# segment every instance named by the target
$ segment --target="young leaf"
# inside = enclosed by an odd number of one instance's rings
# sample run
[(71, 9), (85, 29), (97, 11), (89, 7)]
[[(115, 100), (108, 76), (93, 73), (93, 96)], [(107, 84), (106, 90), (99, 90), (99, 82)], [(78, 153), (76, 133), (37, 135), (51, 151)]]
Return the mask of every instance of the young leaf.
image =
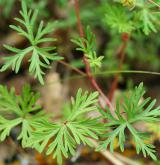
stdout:
[(76, 39), (74, 39), (70, 40), (78, 46), (79, 47), (75, 50), (82, 51), (87, 58), (91, 67), (96, 68), (102, 67), (101, 66), (102, 59), (105, 57), (101, 56), (97, 57), (97, 52), (96, 54), (95, 47), (96, 44), (95, 40), (95, 36), (91, 31), (90, 27), (88, 26), (86, 30), (86, 37), (84, 38), (80, 38), (80, 37)]

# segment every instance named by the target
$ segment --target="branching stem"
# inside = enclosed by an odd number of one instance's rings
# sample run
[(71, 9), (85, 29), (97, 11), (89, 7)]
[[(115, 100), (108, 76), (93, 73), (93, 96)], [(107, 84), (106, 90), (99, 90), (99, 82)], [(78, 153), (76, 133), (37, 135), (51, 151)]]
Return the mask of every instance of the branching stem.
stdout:
[[(86, 75), (87, 73), (88, 78), (90, 81), (94, 89), (98, 91), (103, 99), (105, 100), (106, 105), (110, 108), (111, 112), (114, 112), (114, 109), (111, 103), (107, 97), (103, 92), (97, 83), (95, 79), (92, 74), (90, 66), (87, 59), (85, 55), (84, 54), (83, 61), (85, 65)], [(77, 21), (77, 26), (79, 31), (80, 37), (84, 37), (84, 33), (83, 28), (80, 17), (79, 3), (78, 0), (74, 0), (74, 5)], [(99, 102), (101, 107), (103, 107), (103, 105)]]

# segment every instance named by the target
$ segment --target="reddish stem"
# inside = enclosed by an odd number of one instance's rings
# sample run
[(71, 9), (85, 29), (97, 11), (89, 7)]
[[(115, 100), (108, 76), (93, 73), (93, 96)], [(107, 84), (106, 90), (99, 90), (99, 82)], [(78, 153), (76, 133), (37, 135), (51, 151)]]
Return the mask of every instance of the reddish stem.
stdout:
[[(119, 70), (123, 69), (122, 68), (123, 63), (125, 58), (125, 52), (127, 45), (127, 43), (129, 39), (129, 34), (125, 33), (123, 34), (122, 35), (122, 40), (123, 42), (118, 52), (118, 56), (120, 60), (119, 63), (118, 71)], [(117, 89), (119, 77), (119, 73), (117, 73), (114, 78), (114, 80), (111, 86), (108, 96), (110, 101), (112, 101), (116, 88)]]
[[(111, 103), (107, 97), (106, 95), (105, 97), (105, 95), (97, 83), (95, 79), (92, 74), (90, 66), (90, 64), (89, 64), (87, 59), (85, 55), (84, 54), (83, 61), (85, 65), (86, 75), (87, 73), (88, 78), (90, 81), (94, 89), (97, 90), (105, 101), (106, 105), (110, 108), (111, 112), (114, 112), (114, 109)], [(74, 6), (77, 19), (77, 26), (79, 31), (80, 37), (84, 37), (84, 33), (83, 28), (80, 17), (79, 3), (78, 0), (74, 0)], [(100, 105), (103, 109), (104, 107), (100, 101), (99, 102)]]
[(87, 75), (84, 73), (84, 72), (73, 66), (64, 61), (61, 60), (57, 62), (59, 62), (59, 63), (74, 71), (83, 76)]

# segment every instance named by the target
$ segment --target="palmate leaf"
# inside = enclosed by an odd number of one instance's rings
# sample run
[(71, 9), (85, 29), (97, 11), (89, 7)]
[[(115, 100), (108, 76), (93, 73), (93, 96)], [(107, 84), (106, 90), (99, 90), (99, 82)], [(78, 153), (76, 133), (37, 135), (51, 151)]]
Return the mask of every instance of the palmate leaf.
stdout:
[(136, 26), (139, 27), (144, 33), (144, 34), (148, 35), (152, 32), (156, 32), (158, 31), (159, 23), (158, 24), (160, 16), (159, 14), (155, 14), (157, 11), (155, 9), (156, 6), (155, 3), (151, 2), (146, 5), (146, 1), (144, 0), (142, 1), (137, 1), (137, 6), (141, 6), (139, 7), (141, 8), (137, 7), (137, 11), (135, 13), (135, 19), (139, 20), (137, 22), (138, 25)]
[[(46, 115), (44, 113), (41, 109), (42, 109), (40, 105), (37, 105), (37, 99), (39, 99), (39, 93), (35, 93), (31, 92), (31, 87), (27, 85), (23, 87), (21, 95), (16, 95), (15, 92), (15, 88), (11, 88), (10, 92), (5, 86), (0, 86), (0, 139), (1, 141), (5, 140), (7, 136), (9, 136), (11, 131), (14, 127), (18, 126), (21, 128), (20, 133), (17, 140), (21, 140), (22, 146), (24, 148), (27, 144), (28, 139), (33, 131), (36, 127), (36, 124), (42, 120), (48, 120), (49, 117)], [(31, 113), (35, 112), (34, 113), (34, 114)]]
[(130, 14), (130, 13), (127, 12), (125, 8), (120, 5), (112, 5), (106, 4), (106, 11), (105, 18), (103, 20), (106, 25), (107, 25), (111, 28), (116, 30), (120, 33), (129, 33), (133, 31), (134, 29), (135, 31), (135, 25), (131, 18), (132, 18)]
[(144, 157), (149, 156), (153, 159), (156, 160), (155, 151), (155, 147), (151, 144), (147, 144), (145, 140), (149, 137), (144, 136), (144, 133), (139, 131), (134, 128), (134, 124), (137, 122), (155, 122), (160, 121), (160, 106), (156, 108), (154, 108), (154, 106), (156, 102), (155, 100), (151, 101), (150, 102), (151, 99), (149, 98), (142, 100), (143, 95), (144, 97), (145, 91), (143, 87), (143, 83), (142, 83), (132, 91), (129, 95), (130, 96), (123, 96), (124, 102), (120, 104), (119, 102), (117, 103), (115, 112), (115, 116), (114, 117), (108, 109), (107, 110), (106, 112), (105, 112), (101, 110), (102, 116), (108, 120), (108, 122), (106, 125), (106, 129), (114, 129), (108, 133), (103, 136), (107, 138), (107, 139), (101, 142), (100, 146), (99, 146), (98, 150), (104, 149), (110, 146), (110, 149), (113, 153), (114, 149), (114, 142), (115, 138), (118, 138), (119, 144), (121, 151), (124, 151), (124, 143), (126, 139), (126, 135), (125, 130), (128, 129), (134, 140), (136, 145), (136, 149), (138, 154), (139, 154), (141, 150), (144, 156)]
[(25, 56), (30, 55), (29, 62), (30, 63), (29, 68), (29, 72), (33, 75), (39, 80), (41, 84), (44, 84), (43, 77), (44, 73), (43, 69), (48, 68), (52, 60), (53, 61), (59, 60), (63, 59), (63, 58), (59, 56), (54, 52), (56, 48), (54, 47), (41, 47), (38, 45), (44, 43), (49, 42), (53, 42), (57, 39), (53, 38), (49, 38), (44, 36), (52, 32), (55, 26), (56, 22), (52, 23), (48, 23), (45, 27), (43, 21), (40, 22), (38, 27), (36, 31), (36, 27), (37, 25), (36, 21), (38, 13), (36, 9), (33, 13), (32, 10), (28, 10), (25, 1), (26, 0), (22, 0), (22, 9), (20, 12), (22, 19), (18, 18), (15, 18), (16, 21), (22, 25), (20, 26), (10, 25), (10, 29), (11, 28), (16, 31), (21, 35), (28, 39), (31, 45), (31, 46), (21, 50), (7, 45), (4, 45), (4, 47), (15, 54), (15, 55), (7, 57), (3, 57), (5, 63), (4, 64), (1, 69), (1, 73), (11, 67), (13, 71), (15, 71), (17, 74), (21, 66), (22, 61)]
[(88, 119), (83, 122), (76, 122), (70, 123), (69, 120), (67, 124), (55, 124), (49, 123), (50, 127), (48, 127), (46, 122), (44, 123), (43, 123), (42, 127), (45, 128), (44, 130), (40, 128), (35, 131), (37, 132), (34, 132), (32, 138), (28, 141), (31, 142), (27, 144), (29, 144), (34, 148), (35, 148), (40, 152), (42, 152), (46, 147), (48, 143), (47, 151), (46, 154), (48, 155), (53, 153), (53, 158), (57, 158), (58, 163), (62, 165), (62, 156), (65, 156), (66, 158), (70, 155), (74, 155), (75, 153), (76, 145), (81, 143), (81, 142), (86, 145), (93, 146), (92, 142), (87, 138), (89, 137), (94, 139), (98, 139), (97, 133), (100, 133), (101, 127), (97, 120), (94, 120)]
[(86, 145), (93, 146), (92, 142), (88, 139), (90, 138), (94, 139), (98, 139), (98, 135), (102, 132), (103, 125), (100, 123), (98, 118), (91, 118), (87, 116), (87, 113), (91, 111), (97, 110), (96, 106), (98, 93), (96, 92), (89, 94), (86, 91), (83, 95), (81, 89), (79, 89), (75, 98), (76, 99), (72, 98), (71, 104), (72, 104), (70, 108), (70, 114), (66, 117), (64, 121), (57, 123), (52, 123), (43, 120), (33, 133), (32, 137), (29, 139), (28, 144), (30, 146), (37, 149), (40, 152), (46, 150), (46, 155), (53, 154), (53, 158), (57, 158), (58, 163), (62, 165), (62, 160), (63, 156), (67, 158), (70, 155), (74, 155), (75, 153), (76, 145), (82, 143)]
[[(141, 31), (146, 35), (148, 35), (152, 32), (157, 32), (158, 30), (159, 22), (158, 24), (159, 16), (159, 15), (155, 9), (156, 5), (154, 3), (150, 2), (151, 3), (146, 3), (146, 0), (116, 0), (115, 2), (111, 1), (109, 5), (108, 1), (105, 5), (105, 8), (106, 12), (105, 16), (103, 19), (103, 23), (111, 28), (112, 30), (121, 33), (129, 33), (129, 34), (134, 31), (140, 30)], [(121, 5), (120, 4), (120, 3), (124, 5), (123, 6)], [(127, 10), (129, 9), (134, 9), (132, 10)]]

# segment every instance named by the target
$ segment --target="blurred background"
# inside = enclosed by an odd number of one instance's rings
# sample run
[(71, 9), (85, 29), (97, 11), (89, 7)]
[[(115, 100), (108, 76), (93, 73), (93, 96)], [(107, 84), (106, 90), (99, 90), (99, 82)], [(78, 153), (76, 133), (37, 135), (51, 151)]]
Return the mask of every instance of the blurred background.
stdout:
[[(75, 67), (82, 71), (85, 71), (82, 59), (83, 55), (81, 52), (75, 50), (76, 46), (70, 40), (79, 36), (76, 22), (76, 18), (74, 9), (73, 0), (26, 0), (29, 8), (40, 10), (38, 19), (46, 22), (51, 21), (58, 21), (54, 32), (49, 36), (57, 38), (56, 44), (58, 54), (64, 57), (65, 63), (54, 62), (51, 67), (51, 69), (46, 71), (47, 73), (45, 77), (45, 85), (41, 86), (38, 81), (28, 74), (28, 59), (25, 59), (19, 73), (16, 74), (10, 70), (0, 74), (0, 83), (9, 86), (7, 87), (15, 86), (17, 94), (19, 94), (24, 84), (28, 83), (32, 85), (33, 89), (41, 92), (42, 97), (39, 101), (47, 112), (55, 113), (57, 116), (63, 113), (64, 106), (64, 102), (76, 94), (78, 88), (91, 91), (93, 90), (91, 85), (87, 78), (75, 72), (71, 67)], [(159, 33), (152, 32), (148, 35), (145, 35), (141, 30), (133, 32), (128, 38), (124, 53), (124, 57), (123, 61), (118, 55), (118, 52), (123, 44), (123, 39), (125, 39), (125, 33), (121, 33), (115, 28), (111, 28), (108, 23), (108, 19), (106, 15), (108, 11), (108, 3), (112, 3), (111, 0), (80, 0), (80, 11), (81, 19), (84, 29), (89, 25), (96, 36), (96, 51), (99, 56), (104, 56), (103, 62), (101, 68), (94, 71), (95, 77), (105, 94), (109, 95), (112, 84), (115, 81), (116, 73), (109, 74), (107, 71), (124, 70), (140, 70), (156, 72), (160, 72), (160, 40)], [(47, 157), (32, 150), (22, 150), (19, 143), (15, 138), (17, 134), (17, 129), (12, 130), (12, 141), (9, 137), (4, 143), (0, 143), (0, 165), (52, 165), (57, 163), (51, 157)], [(10, 55), (10, 52), (4, 49), (3, 44), (8, 44), (20, 48), (24, 48), (30, 43), (8, 27), (11, 24), (18, 24), (14, 19), (16, 17), (20, 17), (19, 11), (21, 7), (20, 0), (0, 0), (0, 57)], [(147, 95), (157, 99), (157, 104), (160, 104), (160, 77), (152, 74), (122, 73), (118, 75), (117, 86), (112, 97), (113, 103), (117, 96), (119, 96), (124, 92), (126, 92), (141, 82), (144, 82), (145, 87), (147, 90)], [(111, 165), (111, 162), (101, 153), (97, 153), (90, 149), (79, 145), (76, 156), (63, 162), (67, 165), (107, 165), (105, 164)], [(131, 140), (126, 145), (126, 149), (124, 153), (120, 153), (119, 150), (115, 141), (115, 146), (116, 152), (120, 154), (120, 159), (124, 159), (127, 163), (125, 164), (134, 164), (134, 159), (138, 160), (140, 164), (160, 164), (160, 161), (153, 162), (149, 159), (144, 159), (142, 155), (136, 156), (135, 146)], [(152, 139), (151, 139), (159, 151), (160, 128), (160, 124), (147, 125), (147, 126), (142, 123), (141, 128), (137, 125), (139, 129), (150, 130), (153, 134)], [(3, 66), (3, 60), (0, 58), (0, 65)], [(128, 10), (128, 16), (132, 11)]]

